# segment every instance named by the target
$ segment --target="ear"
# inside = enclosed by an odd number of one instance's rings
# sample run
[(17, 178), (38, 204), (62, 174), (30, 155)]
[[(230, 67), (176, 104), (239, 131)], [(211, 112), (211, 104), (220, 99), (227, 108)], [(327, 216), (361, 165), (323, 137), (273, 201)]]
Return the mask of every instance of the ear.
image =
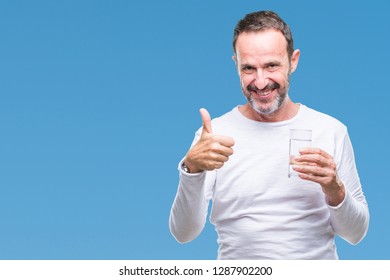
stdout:
[(232, 58), (236, 65), (237, 65), (237, 59), (235, 53), (232, 57)]
[(238, 75), (240, 76), (240, 70), (238, 66), (238, 62), (236, 54), (235, 53), (232, 57), (233, 60), (235, 64)]
[(297, 49), (293, 52), (291, 59), (291, 73), (293, 73), (296, 69), (298, 65), (300, 55), (300, 51), (301, 50)]

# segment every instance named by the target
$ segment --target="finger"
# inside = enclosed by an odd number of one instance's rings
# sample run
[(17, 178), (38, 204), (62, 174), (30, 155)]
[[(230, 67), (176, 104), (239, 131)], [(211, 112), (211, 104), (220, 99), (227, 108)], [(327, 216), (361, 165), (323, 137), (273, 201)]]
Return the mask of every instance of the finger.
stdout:
[(307, 164), (324, 165), (323, 162), (327, 161), (328, 160), (321, 155), (319, 154), (301, 154), (301, 155), (294, 158), (294, 161), (300, 164)]
[(319, 148), (313, 147), (309, 147), (307, 148), (303, 148), (299, 151), (301, 155), (310, 154), (318, 154), (328, 159), (330, 159), (333, 157), (328, 154), (328, 153), (323, 150)]
[(211, 122), (211, 118), (209, 113), (205, 108), (201, 108), (200, 111), (201, 119), (202, 117), (203, 129), (202, 134), (207, 133), (212, 133)]
[(320, 166), (331, 168), (335, 168), (335, 164), (333, 159), (331, 156), (323, 154), (319, 154), (315, 153), (311, 154), (304, 154), (304, 153), (299, 156), (295, 158), (295, 161), (302, 164), (305, 163), (313, 163)]
[(214, 139), (223, 146), (227, 147), (231, 148), (230, 147), (234, 146), (235, 142), (234, 139), (228, 136), (214, 135)]
[(327, 168), (319, 167), (321, 166), (303, 165), (295, 165), (291, 168), (300, 174), (304, 174), (316, 177), (324, 177), (328, 176), (330, 172), (329, 171)]
[(233, 150), (232, 148), (224, 146), (219, 144), (217, 148), (214, 149), (214, 152), (217, 154), (228, 157), (232, 155), (234, 151)]
[(212, 162), (219, 163), (223, 163), (228, 161), (229, 160), (229, 156), (228, 155), (218, 154), (214, 154), (212, 155), (211, 155), (209, 160)]
[(209, 170), (212, 171), (210, 170), (220, 169), (222, 166), (223, 168), (224, 162), (222, 161), (211, 161), (206, 165), (205, 170)]

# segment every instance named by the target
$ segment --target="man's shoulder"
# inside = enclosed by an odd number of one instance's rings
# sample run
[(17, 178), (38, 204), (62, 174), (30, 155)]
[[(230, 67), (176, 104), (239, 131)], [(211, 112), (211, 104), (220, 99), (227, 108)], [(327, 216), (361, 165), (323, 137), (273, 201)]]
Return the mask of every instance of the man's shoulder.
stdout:
[(310, 120), (310, 121), (315, 123), (320, 126), (328, 127), (332, 127), (341, 130), (346, 130), (347, 128), (345, 124), (335, 117), (328, 114), (312, 108), (303, 105), (305, 109), (304, 111), (304, 115), (305, 119)]

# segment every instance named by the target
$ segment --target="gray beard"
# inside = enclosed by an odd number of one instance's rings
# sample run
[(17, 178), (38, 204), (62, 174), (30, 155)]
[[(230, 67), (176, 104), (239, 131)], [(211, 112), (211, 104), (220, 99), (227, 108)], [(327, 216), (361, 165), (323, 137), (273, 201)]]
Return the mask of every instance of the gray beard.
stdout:
[(282, 106), (285, 101), (288, 94), (289, 86), (289, 82), (285, 88), (280, 88), (278, 89), (278, 93), (275, 99), (273, 100), (271, 105), (266, 108), (264, 108), (253, 99), (252, 94), (249, 93), (249, 91), (245, 92), (244, 89), (242, 89), (247, 100), (251, 107), (258, 113), (262, 115), (269, 115), (275, 112)]

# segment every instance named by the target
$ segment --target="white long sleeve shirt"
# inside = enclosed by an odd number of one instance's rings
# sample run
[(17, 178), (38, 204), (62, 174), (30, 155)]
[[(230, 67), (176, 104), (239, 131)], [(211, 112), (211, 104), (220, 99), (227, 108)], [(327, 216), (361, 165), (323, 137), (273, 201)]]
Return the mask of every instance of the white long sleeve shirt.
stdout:
[[(296, 117), (286, 121), (267, 123), (253, 121), (243, 116), (237, 107), (223, 116), (212, 120), (213, 134), (230, 136), (235, 140), (234, 153), (221, 169), (193, 174), (184, 173), (179, 167), (180, 177), (178, 190), (171, 210), (170, 221), (170, 229), (175, 238), (182, 243), (191, 241), (201, 233), (206, 221), (209, 201), (213, 200), (210, 221), (215, 226), (218, 236), (218, 259), (338, 259), (333, 236), (338, 235), (352, 244), (358, 243), (366, 234), (369, 222), (369, 211), (356, 168), (353, 151), (346, 127), (336, 119), (301, 105)], [(346, 195), (344, 201), (336, 207), (329, 206), (319, 184), (303, 180), (298, 177), (288, 177), (289, 153), (289, 129), (312, 129), (312, 146), (320, 148), (332, 155), (337, 167), (338, 174), (346, 189)], [(201, 128), (196, 134), (193, 145), (200, 139)]]

